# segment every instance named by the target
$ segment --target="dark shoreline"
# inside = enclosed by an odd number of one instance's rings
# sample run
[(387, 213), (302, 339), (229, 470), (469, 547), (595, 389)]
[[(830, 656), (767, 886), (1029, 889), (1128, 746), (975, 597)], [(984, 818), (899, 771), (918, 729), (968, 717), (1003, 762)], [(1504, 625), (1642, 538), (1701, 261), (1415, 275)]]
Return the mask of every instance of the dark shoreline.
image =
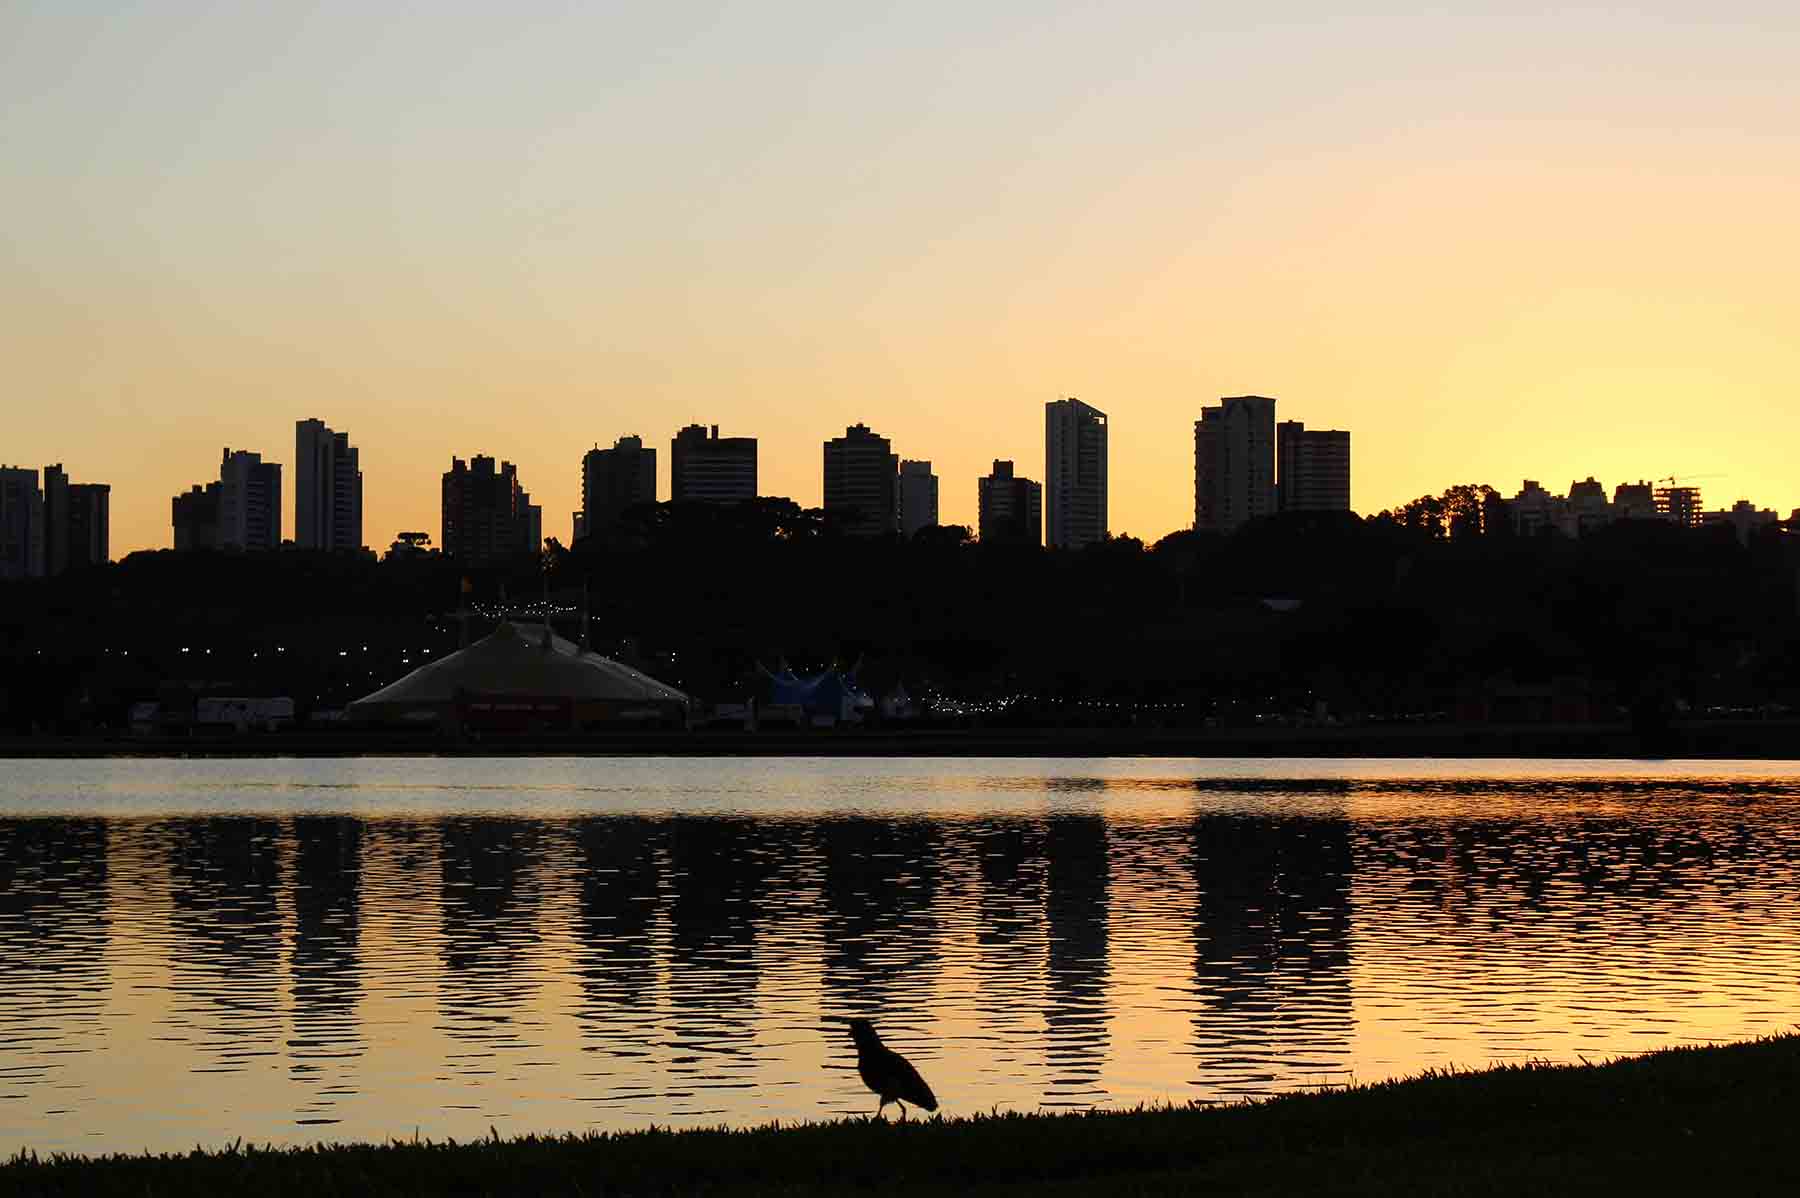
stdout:
[(1782, 761), (1800, 759), (1800, 719), (1682, 722), (1650, 737), (1625, 724), (1521, 725), (1390, 724), (1300, 728), (1190, 729), (1068, 729), (766, 730), (754, 733), (722, 729), (648, 730), (558, 735), (496, 736), (478, 740), (450, 740), (429, 732), (293, 729), (270, 733), (140, 736), (18, 737), (0, 739), (0, 758), (225, 758), (394, 756), (989, 757), (1364, 758), (1729, 759)]
[(1078, 1114), (975, 1114), (902, 1123), (854, 1119), (783, 1127), (499, 1137), (464, 1144), (402, 1141), (279, 1149), (229, 1145), (180, 1155), (40, 1158), (22, 1153), (0, 1167), (0, 1195), (254, 1193), (269, 1197), (338, 1194), (476, 1195), (501, 1193), (802, 1195), (839, 1193), (1072, 1195), (1193, 1193), (1386, 1195), (1396, 1193), (1502, 1194), (1792, 1192), (1800, 1185), (1800, 1156), (1792, 1148), (1791, 1116), (1800, 1088), (1800, 1036), (1786, 1035), (1745, 1043), (1665, 1050), (1603, 1064), (1506, 1066), (1478, 1072), (1455, 1072), (1223, 1106), (1189, 1106)]

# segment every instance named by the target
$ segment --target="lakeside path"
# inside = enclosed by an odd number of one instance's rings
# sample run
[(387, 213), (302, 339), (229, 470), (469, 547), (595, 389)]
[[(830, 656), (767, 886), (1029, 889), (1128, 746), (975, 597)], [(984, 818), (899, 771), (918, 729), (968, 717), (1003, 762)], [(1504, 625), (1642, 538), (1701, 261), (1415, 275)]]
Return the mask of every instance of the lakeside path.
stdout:
[(1747, 1043), (1674, 1049), (1594, 1066), (1509, 1066), (1481, 1072), (1446, 1074), (1242, 1104), (1067, 1115), (983, 1115), (901, 1123), (854, 1120), (797, 1127), (533, 1138), (464, 1144), (359, 1145), (290, 1150), (231, 1149), (183, 1156), (13, 1161), (0, 1167), (0, 1195), (161, 1195), (229, 1193), (316, 1198), (342, 1194), (816, 1195), (846, 1193), (1059, 1195), (1268, 1194), (1386, 1195), (1391, 1194), (1800, 1193), (1800, 1034)]

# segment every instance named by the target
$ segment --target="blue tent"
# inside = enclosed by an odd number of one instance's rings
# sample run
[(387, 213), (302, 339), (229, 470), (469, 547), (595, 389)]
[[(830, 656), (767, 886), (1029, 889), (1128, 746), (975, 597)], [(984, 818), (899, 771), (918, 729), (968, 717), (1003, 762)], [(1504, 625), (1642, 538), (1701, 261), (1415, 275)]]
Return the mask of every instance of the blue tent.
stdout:
[(834, 667), (807, 677), (798, 676), (784, 660), (776, 673), (761, 667), (768, 685), (767, 702), (776, 705), (798, 705), (808, 718), (823, 715), (839, 719), (857, 718), (854, 714), (874, 708), (873, 700), (856, 683), (853, 671), (846, 673)]

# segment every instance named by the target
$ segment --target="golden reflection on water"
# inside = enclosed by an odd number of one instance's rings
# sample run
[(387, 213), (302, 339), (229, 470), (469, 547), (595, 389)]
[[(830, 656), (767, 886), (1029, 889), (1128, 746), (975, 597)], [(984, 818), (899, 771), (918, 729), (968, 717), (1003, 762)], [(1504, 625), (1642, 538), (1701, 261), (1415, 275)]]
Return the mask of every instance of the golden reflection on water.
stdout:
[(0, 1149), (160, 1150), (235, 1139), (283, 1142), (761, 1121), (866, 1112), (839, 1017), (868, 1015), (915, 1061), (952, 1111), (1218, 1099), (1524, 1057), (1572, 1059), (1791, 1028), (1800, 990), (1800, 774), (1767, 767), (1517, 763), (569, 761), (31, 763), (0, 786)]

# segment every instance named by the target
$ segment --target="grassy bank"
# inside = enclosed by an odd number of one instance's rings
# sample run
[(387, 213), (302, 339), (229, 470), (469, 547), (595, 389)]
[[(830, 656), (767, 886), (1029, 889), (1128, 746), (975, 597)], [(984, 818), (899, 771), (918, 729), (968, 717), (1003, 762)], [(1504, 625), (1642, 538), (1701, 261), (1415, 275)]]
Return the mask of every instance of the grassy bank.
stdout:
[(894, 1124), (857, 1121), (738, 1131), (655, 1132), (447, 1144), (356, 1145), (305, 1150), (234, 1149), (181, 1156), (15, 1161), (0, 1168), (0, 1194), (63, 1195), (241, 1193), (267, 1198), (371, 1193), (417, 1195), (506, 1193), (788, 1195), (870, 1192), (917, 1194), (979, 1192), (1027, 1195), (1223, 1193), (1256, 1194), (1800, 1192), (1796, 1115), (1800, 1107), (1800, 1035), (1744, 1044), (1676, 1050), (1591, 1067), (1517, 1067), (1414, 1079), (1241, 1105), (1078, 1115), (1001, 1115)]

